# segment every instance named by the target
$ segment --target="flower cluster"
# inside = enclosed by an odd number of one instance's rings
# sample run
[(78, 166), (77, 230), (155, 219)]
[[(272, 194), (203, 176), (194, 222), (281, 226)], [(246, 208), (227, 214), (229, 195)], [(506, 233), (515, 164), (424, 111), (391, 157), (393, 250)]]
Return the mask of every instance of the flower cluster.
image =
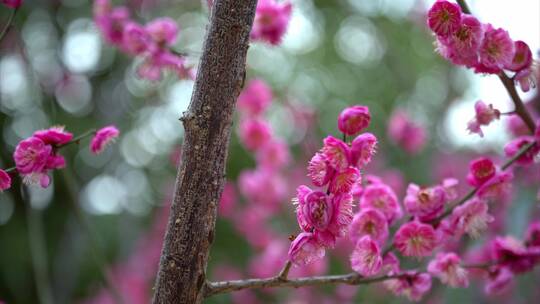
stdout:
[[(307, 264), (320, 257), (324, 254), (324, 248), (334, 247), (336, 240), (346, 234), (353, 217), (353, 188), (361, 183), (360, 169), (370, 162), (377, 143), (376, 137), (370, 133), (362, 133), (352, 140), (350, 144), (331, 136), (325, 137), (322, 149), (313, 156), (308, 166), (308, 175), (313, 185), (320, 188), (326, 187), (326, 192), (303, 185), (297, 188), (297, 196), (293, 200), (297, 208), (296, 211), (298, 223), (303, 232), (292, 242), (289, 252), (289, 260), (296, 265)], [(359, 133), (369, 126), (370, 116), (368, 108), (363, 106), (356, 106), (345, 109), (339, 116), (338, 125), (344, 136)], [(366, 252), (360, 254), (369, 255), (369, 251), (376, 250), (370, 237), (358, 239), (358, 246)], [(379, 263), (372, 260), (371, 268), (376, 268)]]
[(515, 73), (515, 79), (521, 86), (524, 91), (528, 91), (531, 85), (534, 85), (534, 68), (531, 49), (524, 41), (513, 41), (506, 30), (495, 27), (489, 23), (484, 24), (471, 15), (462, 13), (460, 5), (444, 0), (437, 0), (428, 12), (427, 22), (429, 27), (437, 37), (437, 50), (446, 59), (457, 65), (463, 65), (479, 73), (497, 74), (505, 70)]
[(130, 12), (126, 6), (113, 7), (109, 0), (96, 0), (94, 4), (94, 19), (97, 26), (108, 43), (112, 44), (125, 53), (134, 56), (141, 57), (143, 61), (137, 68), (137, 73), (139, 77), (154, 81), (160, 80), (164, 69), (170, 70), (177, 74), (179, 78), (193, 78), (193, 70), (186, 66), (186, 59), (182, 56), (173, 52), (171, 48), (174, 44), (177, 38), (179, 30), (178, 26), (174, 20), (165, 17), (155, 19), (143, 26), (130, 18)]
[(250, 36), (252, 40), (266, 42), (273, 45), (277, 45), (281, 42), (283, 37), (286, 32), (291, 17), (292, 9), (292, 5), (288, 0), (280, 3), (275, 0), (259, 0), (257, 5), (255, 18)]
[[(19, 142), (14, 152), (13, 156), (15, 164), (15, 168), (4, 170), (0, 170), (0, 192), (11, 187), (11, 178), (8, 171), (17, 171), (22, 178), (24, 183), (29, 184), (38, 184), (45, 189), (50, 183), (49, 171), (63, 168), (67, 165), (64, 157), (58, 153), (59, 149), (74, 141), (72, 133), (65, 131), (63, 126), (50, 127), (52, 128), (37, 131), (31, 136)], [(101, 153), (109, 143), (113, 141), (119, 135), (119, 131), (113, 126), (108, 126), (97, 131), (91, 141), (90, 148), (91, 152), (95, 154)]]

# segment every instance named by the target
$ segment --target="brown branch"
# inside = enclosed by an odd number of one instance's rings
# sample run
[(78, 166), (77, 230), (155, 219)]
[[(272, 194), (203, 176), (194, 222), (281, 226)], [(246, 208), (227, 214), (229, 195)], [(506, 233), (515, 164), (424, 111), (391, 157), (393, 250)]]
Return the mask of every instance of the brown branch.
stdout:
[(4, 37), (8, 32), (11, 26), (18, 9), (16, 8), (17, 9), (13, 9), (10, 15), (6, 24), (0, 33), (0, 43)]
[(356, 273), (349, 273), (351, 274), (305, 277), (294, 279), (282, 279), (278, 276), (270, 278), (238, 280), (217, 282), (210, 282), (206, 284), (205, 289), (204, 296), (209, 297), (218, 294), (225, 293), (247, 289), (270, 288), (286, 287), (293, 288), (334, 284), (363, 285), (401, 277), (403, 275), (387, 275), (370, 278), (365, 278)]
[(206, 280), (206, 269), (210, 247), (214, 238), (217, 205), (223, 188), (225, 172), (225, 166), (231, 130), (234, 107), (241, 88), (249, 42), (249, 35), (253, 22), (257, 0), (221, 0), (214, 2), (190, 105), (182, 120), (185, 131), (185, 135), (182, 153), (183, 160), (179, 167), (175, 186), (175, 190), (156, 281), (153, 303), (167, 304), (190, 303), (201, 303), (203, 298), (203, 290)]

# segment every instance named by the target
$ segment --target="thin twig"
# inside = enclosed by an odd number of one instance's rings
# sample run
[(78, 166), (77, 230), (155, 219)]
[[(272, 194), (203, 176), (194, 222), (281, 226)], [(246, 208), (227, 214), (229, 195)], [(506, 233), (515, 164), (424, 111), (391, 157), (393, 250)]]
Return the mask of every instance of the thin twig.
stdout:
[(282, 280), (286, 280), (288, 277), (289, 272), (292, 265), (291, 261), (287, 261), (284, 267), (280, 273), (279, 272), (278, 278)]
[(15, 9), (13, 9), (5, 26), (0, 33), (0, 43), (4, 37), (7, 33), (12, 24), (13, 21), (16, 14), (18, 10), (17, 8)]
[(294, 288), (332, 284), (362, 285), (379, 282), (386, 280), (398, 278), (404, 275), (401, 274), (395, 275), (387, 275), (371, 278), (365, 278), (356, 273), (349, 273), (351, 274), (305, 277), (294, 279), (289, 279), (281, 280), (278, 276), (270, 278), (260, 279), (235, 280), (231, 281), (213, 282), (208, 282), (205, 287), (205, 297), (209, 297), (218, 294), (247, 289), (268, 288), (285, 287)]

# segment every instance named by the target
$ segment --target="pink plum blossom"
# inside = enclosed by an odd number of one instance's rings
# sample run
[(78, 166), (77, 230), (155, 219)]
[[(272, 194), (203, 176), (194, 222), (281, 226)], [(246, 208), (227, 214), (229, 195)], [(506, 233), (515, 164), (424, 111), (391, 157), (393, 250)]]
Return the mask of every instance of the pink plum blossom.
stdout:
[(514, 79), (514, 80), (520, 87), (523, 92), (527, 92), (532, 88), (536, 88), (538, 79), (533, 68), (524, 68), (515, 74)]
[(325, 185), (329, 182), (333, 175), (335, 171), (330, 165), (323, 153), (316, 153), (309, 162), (307, 170), (308, 170), (308, 175), (315, 186), (321, 187)]
[(10, 188), (11, 186), (11, 178), (9, 174), (5, 171), (1, 169), (0, 170), (0, 192), (1, 192)]
[(324, 258), (325, 252), (324, 248), (319, 244), (313, 234), (306, 232), (301, 232), (295, 239), (291, 244), (288, 253), (288, 258), (293, 264), (297, 266), (306, 265), (311, 263), (316, 260)]
[(445, 198), (448, 200), (454, 200), (458, 198), (458, 188), (459, 182), (457, 179), (453, 178), (445, 178), (441, 184), (441, 185), (445, 192)]
[(437, 49), (443, 57), (458, 65), (464, 65), (469, 67), (474, 66), (478, 63), (478, 51), (484, 35), (482, 24), (473, 16), (469, 15), (463, 15), (461, 23), (456, 32), (448, 37), (438, 37), (437, 41), (438, 45)]
[(33, 136), (19, 142), (14, 152), (14, 158), (17, 170), (21, 175), (29, 175), (35, 173), (43, 173), (48, 159), (52, 152), (52, 148), (50, 145), (46, 145), (42, 140)]
[(170, 18), (166, 17), (161, 17), (163, 18), (158, 18), (151, 21), (145, 26), (145, 30), (154, 41), (157, 44), (161, 46), (172, 46), (175, 42), (179, 31), (178, 26), (174, 20)]
[(345, 169), (349, 167), (349, 157), (350, 153), (349, 148), (344, 142), (332, 136), (329, 136), (324, 139), (324, 145), (322, 149), (322, 152), (328, 162), (335, 170), (340, 171)]
[(65, 131), (63, 126), (56, 126), (48, 129), (41, 130), (34, 132), (33, 136), (42, 140), (45, 144), (55, 146), (59, 146), (64, 145), (70, 142), (73, 138), (73, 134), (69, 132)]
[(239, 189), (243, 196), (251, 203), (259, 204), (259, 208), (263, 208), (268, 212), (279, 211), (280, 203), (285, 197), (287, 186), (284, 179), (278, 174), (271, 170), (262, 167), (252, 170), (244, 170), (240, 175), (238, 179)]
[(460, 6), (454, 3), (447, 1), (441, 0), (437, 0), (433, 5), (428, 12), (427, 22), (430, 29), (437, 35), (442, 37), (446, 37), (455, 33), (458, 29), (461, 23), (461, 10)]
[(367, 235), (371, 237), (371, 239), (377, 242), (382, 246), (385, 242), (388, 236), (388, 225), (387, 220), (383, 213), (375, 209), (369, 208), (363, 208), (360, 212), (355, 215), (353, 219), (349, 228), (349, 236), (352, 242), (355, 243), (362, 237)]
[(407, 194), (404, 200), (404, 205), (407, 211), (414, 216), (416, 216), (422, 221), (428, 221), (433, 219), (442, 213), (446, 199), (446, 193), (443, 187), (439, 186), (435, 186), (427, 188), (421, 188), (415, 184), (410, 184), (407, 189)]
[(515, 51), (514, 56), (511, 63), (506, 66), (505, 68), (515, 72), (519, 72), (519, 71), (529, 67), (532, 63), (533, 59), (532, 58), (532, 53), (528, 45), (523, 41), (519, 40), (514, 42), (514, 47)]
[(503, 293), (507, 290), (514, 277), (513, 273), (506, 267), (495, 267), (495, 269), (490, 271), (488, 275), (488, 280), (487, 280), (484, 288), (484, 292), (489, 295), (494, 295)]
[(288, 0), (283, 2), (278, 2), (275, 0), (260, 0), (257, 5), (255, 18), (251, 34), (251, 39), (266, 42), (277, 46), (281, 41), (286, 31), (291, 17), (292, 9), (292, 5)]
[(95, 3), (95, 7), (94, 11), (103, 12), (105, 14), (99, 14), (94, 16), (95, 21), (96, 25), (103, 35), (106, 40), (110, 43), (117, 46), (121, 46), (123, 42), (124, 27), (129, 20), (130, 16), (128, 9), (125, 7), (119, 7), (111, 9), (107, 11), (100, 0)]
[(359, 170), (353, 167), (349, 167), (341, 172), (334, 175), (328, 189), (331, 193), (336, 194), (349, 193), (352, 189), (355, 183), (359, 182), (361, 177)]
[(324, 193), (319, 191), (313, 191), (306, 196), (303, 204), (299, 205), (299, 208), (301, 208), (301, 213), (304, 217), (308, 226), (322, 231), (327, 229), (333, 216), (334, 210), (331, 199)]
[(431, 277), (428, 273), (421, 273), (414, 271), (407, 271), (402, 273), (399, 278), (395, 279), (388, 280), (384, 282), (384, 286), (396, 295), (402, 295), (406, 297), (412, 301), (420, 301), (423, 295), (431, 289), (432, 282)]
[(369, 112), (369, 108), (366, 106), (355, 105), (355, 106), (345, 108), (338, 116), (338, 129), (343, 133), (347, 135), (354, 135), (368, 127), (371, 119), (371, 116)]
[(382, 260), (380, 248), (378, 244), (367, 234), (359, 239), (356, 243), (353, 251), (350, 257), (351, 266), (354, 271), (365, 277), (376, 275), (381, 269), (382, 265)]
[(239, 111), (248, 115), (260, 115), (267, 109), (271, 102), (273, 97), (271, 89), (262, 79), (252, 79), (243, 90), (239, 96), (237, 104)]
[(283, 140), (275, 139), (271, 139), (258, 150), (256, 151), (256, 155), (257, 163), (266, 168), (271, 169), (277, 169), (281, 168), (289, 163), (290, 159), (290, 155), (287, 144)]
[(144, 57), (143, 62), (138, 66), (136, 70), (138, 77), (153, 81), (157, 81), (161, 79), (163, 70), (168, 70), (176, 74), (180, 79), (194, 79), (194, 70), (186, 66), (186, 59), (167, 50), (159, 50)]
[(525, 239), (525, 245), (528, 247), (540, 247), (540, 221), (531, 222), (527, 229)]
[(389, 120), (388, 129), (388, 137), (393, 143), (399, 146), (409, 154), (415, 154), (421, 151), (425, 146), (427, 138), (427, 132), (425, 128), (411, 119), (407, 113), (402, 110), (398, 110), (394, 112)]
[(522, 136), (513, 140), (504, 146), (504, 151), (506, 156), (510, 158), (514, 157), (519, 151), (529, 144), (534, 144), (528, 150), (517, 159), (516, 163), (524, 166), (532, 164), (540, 151), (540, 145), (536, 143), (536, 139), (532, 136)]
[(412, 221), (401, 226), (395, 235), (394, 244), (399, 251), (405, 256), (422, 257), (431, 255), (438, 244), (437, 234), (431, 225), (420, 223), (421, 222)]
[(139, 55), (144, 53), (150, 49), (153, 45), (152, 39), (146, 29), (142, 26), (137, 23), (133, 22), (127, 22), (124, 27), (123, 31), (123, 42), (122, 46), (125, 51), (130, 54), (135, 55)]
[(109, 125), (98, 130), (95, 134), (91, 140), (90, 145), (90, 151), (95, 154), (100, 154), (105, 148), (116, 140), (120, 133), (118, 129), (114, 125)]
[(480, 186), (490, 179), (496, 174), (497, 170), (492, 160), (486, 157), (482, 157), (475, 159), (469, 163), (469, 172), (467, 176), (467, 180), (470, 185), (476, 187)]
[(480, 47), (479, 53), (480, 57), (480, 64), (489, 69), (494, 69), (494, 71), (498, 71), (511, 64), (514, 57), (514, 43), (506, 30), (500, 28), (496, 29), (488, 23), (485, 27), (484, 38)]
[(488, 207), (486, 202), (480, 199), (474, 198), (459, 206), (455, 207), (449, 219), (451, 231), (458, 236), (460, 236), (466, 233), (475, 238), (480, 236), (486, 229), (489, 223), (495, 219), (488, 213)]
[(527, 248), (523, 242), (511, 236), (507, 236), (505, 237), (496, 237), (492, 244), (492, 256), (494, 260), (499, 261), (500, 266), (505, 266), (515, 273), (521, 273), (529, 271), (533, 269), (535, 265), (539, 260), (540, 256), (540, 248)]
[(364, 133), (359, 135), (353, 140), (351, 144), (350, 155), (350, 160), (353, 165), (361, 168), (368, 164), (371, 160), (376, 151), (377, 142), (377, 138), (373, 134), (369, 133)]
[(478, 190), (476, 195), (480, 198), (494, 198), (494, 199), (507, 197), (510, 191), (512, 186), (511, 182), (513, 179), (513, 174), (510, 172), (498, 172), (497, 174), (482, 185)]
[(475, 107), (475, 117), (468, 122), (467, 128), (470, 133), (476, 133), (483, 137), (483, 133), (480, 126), (488, 126), (491, 122), (500, 118), (500, 111), (496, 109), (490, 104), (489, 106), (480, 100), (475, 103), (474, 109)]
[(239, 136), (242, 143), (246, 148), (250, 150), (255, 151), (261, 148), (271, 139), (272, 135), (272, 131), (270, 126), (266, 122), (261, 119), (247, 119), (241, 121), (239, 129)]
[(381, 183), (369, 185), (364, 189), (359, 201), (360, 208), (372, 208), (376, 209), (380, 211), (384, 214), (390, 224), (393, 221), (402, 217), (402, 211), (401, 207), (398, 202), (396, 195), (392, 189), (388, 186)]
[(469, 282), (468, 278), (468, 274), (467, 270), (460, 265), (461, 261), (460, 257), (456, 254), (452, 252), (447, 253), (438, 253), (435, 258), (428, 265), (428, 272), (440, 279), (442, 283), (446, 284), (452, 287), (468, 287)]

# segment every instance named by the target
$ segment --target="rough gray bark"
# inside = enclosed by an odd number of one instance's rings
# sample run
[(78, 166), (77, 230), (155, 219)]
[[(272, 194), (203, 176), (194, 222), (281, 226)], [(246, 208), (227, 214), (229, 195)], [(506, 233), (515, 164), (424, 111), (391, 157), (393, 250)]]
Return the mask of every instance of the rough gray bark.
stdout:
[(245, 65), (250, 33), (254, 17), (257, 0), (216, 0), (211, 11), (210, 23), (205, 41), (189, 109), (182, 118), (185, 131), (185, 136), (182, 153), (182, 162), (178, 171), (175, 191), (156, 282), (153, 303), (200, 303), (203, 297), (202, 292), (206, 281), (205, 274), (210, 246), (213, 241), (217, 206), (223, 187), (226, 160), (236, 99), (240, 93), (245, 73)]

